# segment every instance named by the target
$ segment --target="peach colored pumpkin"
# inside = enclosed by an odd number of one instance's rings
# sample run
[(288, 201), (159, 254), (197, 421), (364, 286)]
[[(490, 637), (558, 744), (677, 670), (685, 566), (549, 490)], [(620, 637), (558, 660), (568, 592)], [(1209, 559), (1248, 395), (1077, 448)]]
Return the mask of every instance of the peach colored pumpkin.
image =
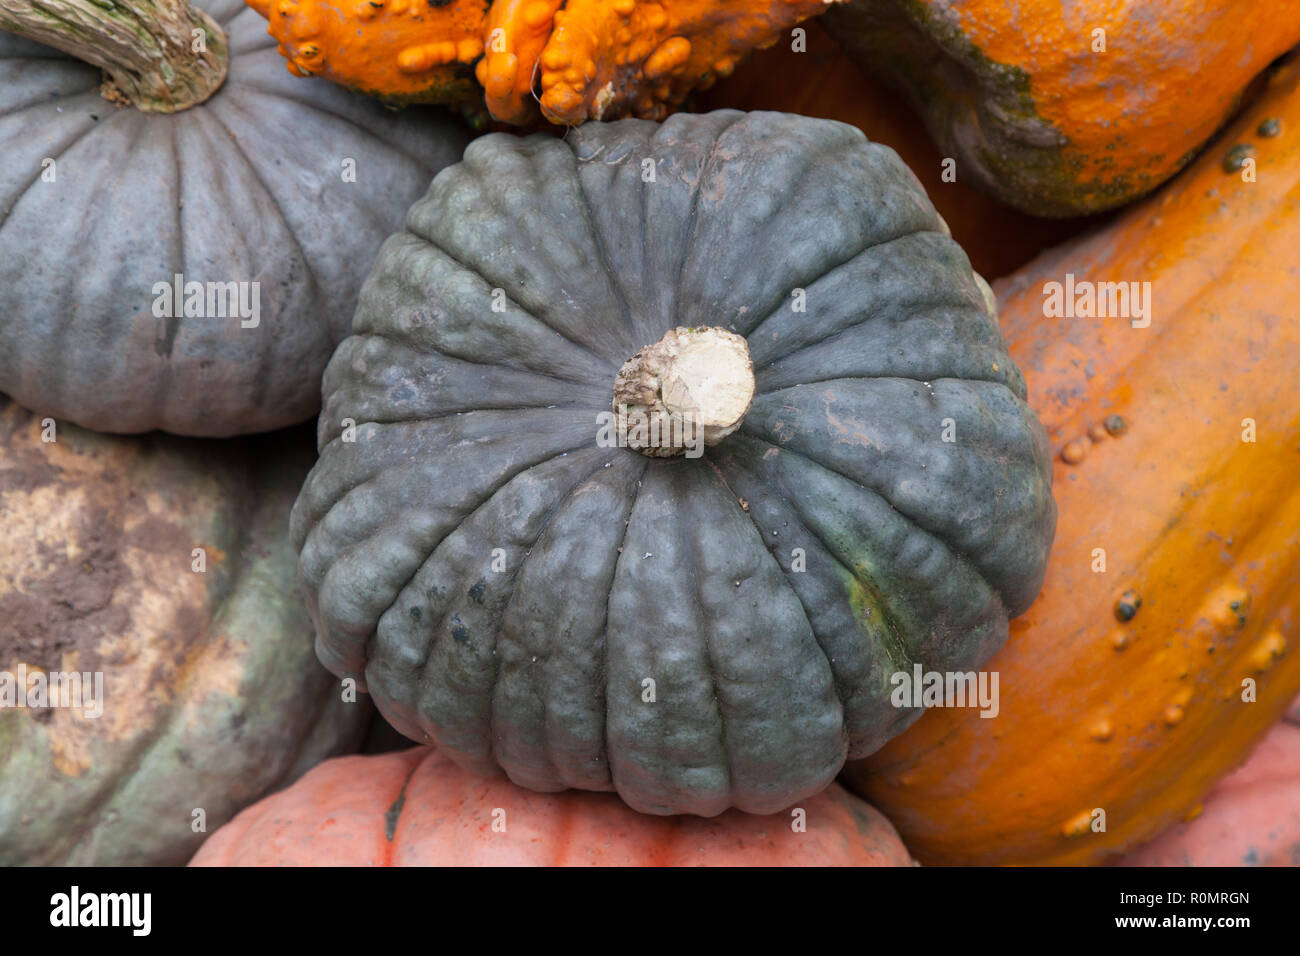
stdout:
[(1300, 866), (1300, 698), (1296, 699), (1289, 714), (1265, 736), (1246, 763), (1219, 783), (1206, 799), (1202, 813), (1190, 822), (1178, 824), (1136, 852), (1120, 860), (1118, 866)]
[(714, 818), (645, 816), (632, 811), (614, 795), (579, 792), (544, 794), (524, 790), (502, 779), (484, 779), (466, 773), (431, 746), (374, 756), (341, 757), (319, 765), (293, 786), (248, 808), (204, 843), (191, 866), (328, 865), (556, 865), (633, 866), (666, 865), (757, 866), (801, 865), (908, 866), (912, 860), (884, 815), (835, 785), (800, 804), (807, 829), (795, 833), (795, 813), (753, 816), (732, 810)]

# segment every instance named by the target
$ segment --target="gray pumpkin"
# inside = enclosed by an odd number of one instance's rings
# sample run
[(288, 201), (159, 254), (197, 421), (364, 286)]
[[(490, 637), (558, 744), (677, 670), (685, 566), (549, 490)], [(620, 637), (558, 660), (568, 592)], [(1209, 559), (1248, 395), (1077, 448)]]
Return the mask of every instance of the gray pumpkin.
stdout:
[[(633, 808), (650, 813), (773, 812), (826, 786), (846, 759), (869, 755), (921, 713), (891, 703), (892, 674), (977, 668), (1005, 642), (1008, 621), (1037, 596), (1055, 524), (1048, 445), (991, 311), (991, 296), (898, 155), (843, 124), (782, 114), (723, 111), (654, 123), (632, 120), (572, 129), (565, 140), (492, 134), (470, 145), (462, 163), (441, 173), (379, 255), (347, 338), (326, 369), (317, 461), (290, 521), (321, 660), (336, 673), (361, 679), (388, 720), (411, 738), (434, 741), (462, 766), (539, 790), (616, 790)], [(654, 458), (598, 440), (598, 422), (623, 361), (671, 331), (711, 326), (745, 337), (758, 389), (740, 428), (698, 457)]]
[[(416, 108), (399, 114), (324, 82), (290, 77), (262, 18), (240, 0), (211, 0), (202, 5), (229, 34), (229, 75), (215, 96), (201, 105), (168, 116), (115, 107), (99, 95), (100, 70), (19, 37), (0, 32), (0, 389), (40, 413), (108, 432), (137, 432), (158, 428), (182, 434), (218, 436), (263, 431), (307, 419), (319, 409), (319, 377), (332, 350), (346, 333), (359, 289), (380, 245), (434, 173), (461, 154), (468, 132), (443, 112)], [(259, 282), (260, 323), (238, 318), (168, 317), (154, 286), (178, 275), (202, 283)], [(355, 182), (344, 181), (344, 161), (355, 161)]]

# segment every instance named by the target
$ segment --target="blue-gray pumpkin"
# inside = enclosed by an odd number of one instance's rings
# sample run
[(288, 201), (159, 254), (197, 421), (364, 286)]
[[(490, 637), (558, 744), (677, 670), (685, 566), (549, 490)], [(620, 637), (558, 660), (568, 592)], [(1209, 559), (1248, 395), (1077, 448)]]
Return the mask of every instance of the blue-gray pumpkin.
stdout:
[[(317, 463), (295, 505), (291, 526), (322, 662), (362, 682), (390, 722), (413, 739), (433, 741), (463, 766), (538, 790), (616, 790), (633, 808), (651, 813), (773, 812), (826, 786), (847, 758), (872, 753), (922, 712), (898, 704), (899, 674), (977, 669), (1006, 639), (1008, 619), (1028, 607), (1039, 589), (1055, 524), (1048, 446), (994, 317), (991, 296), (898, 155), (843, 124), (782, 114), (723, 112), (574, 128), (564, 140), (494, 134), (471, 143), (461, 163), (442, 172), (381, 251), (346, 339), (326, 369)], [(745, 361), (752, 367), (753, 399), (699, 456), (612, 445), (607, 427), (617, 383), (632, 412), (705, 408)], [(713, 366), (664, 370), (700, 336), (714, 338)]]
[(469, 136), (463, 126), (438, 110), (418, 109), (397, 113), (324, 82), (290, 77), (260, 16), (239, 0), (203, 0), (210, 22), (180, 0), (138, 0), (129, 6), (61, 0), (30, 13), (22, 1), (0, 12), (0, 25), (102, 59), (112, 75), (138, 80), (132, 56), (147, 39), (164, 49), (177, 32), (183, 44), (166, 76), (189, 75), (190, 31), (172, 20), (193, 15), (219, 63), (228, 53), (228, 72), (208, 100), (168, 113), (112, 104), (101, 95), (101, 70), (22, 36), (0, 32), (0, 357), (0, 389), (30, 409), (102, 431), (126, 433), (159, 429), (190, 435), (221, 436), (262, 431), (309, 419), (319, 409), (320, 375), (334, 347), (346, 335), (358, 292), (380, 246), (437, 171), (460, 155)]

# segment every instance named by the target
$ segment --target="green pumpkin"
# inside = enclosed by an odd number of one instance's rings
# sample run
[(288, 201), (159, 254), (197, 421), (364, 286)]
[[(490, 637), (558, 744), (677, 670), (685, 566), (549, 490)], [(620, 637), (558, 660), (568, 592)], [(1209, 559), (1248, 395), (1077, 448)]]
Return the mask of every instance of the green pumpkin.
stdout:
[[(411, 738), (434, 742), (462, 766), (539, 790), (616, 790), (633, 808), (650, 813), (773, 812), (826, 786), (846, 759), (872, 753), (921, 713), (891, 703), (894, 673), (978, 668), (1005, 641), (1008, 621), (1037, 595), (1055, 524), (1048, 447), (991, 310), (991, 298), (908, 169), (893, 152), (843, 124), (782, 114), (725, 112), (582, 126), (561, 139), (494, 134), (477, 140), (408, 213), (407, 230), (388, 240), (363, 291), (352, 330), (326, 370), (317, 462), (295, 506), (291, 527), (322, 662), (365, 683), (385, 717)], [(732, 334), (747, 347), (756, 393), (740, 425), (697, 456), (655, 457), (611, 444), (605, 427), (625, 361), (676, 336)], [(706, 368), (692, 387), (714, 388), (721, 366)]]
[[(0, 712), (0, 864), (175, 865), (187, 861), (204, 838), (245, 806), (288, 784), (318, 762), (356, 747), (372, 709), (364, 699), (344, 703), (341, 687), (313, 658), (311, 624), (293, 587), (296, 557), (288, 543), (288, 510), (311, 461), (310, 436), (299, 432), (218, 444), (163, 437), (115, 438), (41, 420), (0, 396), (0, 701), (11, 695)], [(82, 688), (101, 690), (51, 707), (37, 695), (57, 672), (83, 674)]]

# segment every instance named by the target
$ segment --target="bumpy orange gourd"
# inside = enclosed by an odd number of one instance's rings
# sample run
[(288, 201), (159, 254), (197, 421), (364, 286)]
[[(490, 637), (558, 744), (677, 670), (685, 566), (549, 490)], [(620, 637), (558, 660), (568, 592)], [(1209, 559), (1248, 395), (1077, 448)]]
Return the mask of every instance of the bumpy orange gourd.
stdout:
[(1030, 216), (998, 202), (952, 174), (918, 114), (879, 81), (862, 70), (825, 31), (818, 19), (805, 24), (805, 36), (798, 41), (787, 39), (753, 55), (730, 76), (691, 98), (691, 109), (703, 112), (715, 109), (772, 110), (837, 120), (860, 128), (869, 139), (892, 147), (919, 179), (978, 273), (991, 277), (1006, 275), (1027, 262), (1037, 253), (1086, 229), (1092, 219), (1047, 219)]
[(324, 0), (248, 0), (268, 21), (292, 72), (301, 75), (320, 75), (351, 88), (395, 102), (445, 103), (472, 111), (480, 102), (472, 79), (477, 78), (487, 110), (496, 120), (523, 125), (542, 115), (555, 124), (575, 125), (589, 119), (610, 119), (630, 115), (660, 120), (691, 91), (729, 74), (749, 51), (775, 43), (784, 30), (842, 0), (494, 0)]
[(1147, 845), (1118, 862), (1125, 866), (1300, 866), (1300, 698), (1296, 699), (1288, 716), (1265, 736), (1246, 763), (1219, 783), (1205, 801), (1204, 811), (1191, 822), (1178, 824)]
[(471, 66), (483, 55), (483, 31), (489, 0), (258, 0), (247, 0), (248, 4), (269, 20), (268, 33), (275, 37), (290, 72), (300, 76), (318, 75), (360, 92), (394, 102), (431, 102), (473, 109), (479, 96)]
[(1271, 60), (1300, 42), (1300, 6), (1292, 0), (966, 0), (855, 0), (827, 14), (826, 26), (864, 66), (895, 83), (922, 114), (945, 156), (957, 158), (959, 177), (1035, 215), (1076, 215), (1118, 206), (1153, 189), (1181, 169), (1230, 114), (1244, 88)]
[[(1213, 783), (1237, 765), (1300, 689), (1300, 653), (1295, 652), (1300, 593), (1300, 405), (1295, 401), (1300, 339), (1300, 65), (1279, 69), (1267, 92), (1203, 157), (1159, 194), (1099, 232), (1049, 252), (997, 286), (1003, 327), (1058, 456), (1054, 485), (1060, 520), (1043, 591), (986, 669), (1000, 673), (1000, 715), (990, 720), (969, 709), (934, 709), (878, 753), (846, 769), (845, 781), (889, 816), (919, 860), (928, 864), (1044, 864), (1097, 862), (1140, 844), (1192, 812)], [(1139, 329), (1126, 318), (1047, 318), (1045, 283), (1092, 282), (1150, 282), (1150, 325)], [(1226, 172), (1223, 157), (1239, 142), (1255, 147), (1257, 168)]]
[(653, 865), (766, 866), (789, 865), (909, 866), (913, 862), (885, 817), (837, 785), (801, 803), (802, 812), (762, 817), (731, 810), (715, 818), (646, 816), (631, 810), (612, 794), (531, 792), (501, 779), (483, 779), (465, 772), (432, 747), (419, 747), (378, 756), (340, 758), (320, 764), (293, 786), (249, 808), (216, 833), (201, 847), (191, 866), (324, 865), (490, 865), (648, 866)]
[(487, 109), (494, 118), (506, 123), (525, 124), (535, 119), (537, 110), (533, 96), (538, 61), (554, 27), (554, 16), (565, 0), (495, 0), (489, 12), (485, 29), (485, 53), (476, 66), (476, 76), (484, 91)]

